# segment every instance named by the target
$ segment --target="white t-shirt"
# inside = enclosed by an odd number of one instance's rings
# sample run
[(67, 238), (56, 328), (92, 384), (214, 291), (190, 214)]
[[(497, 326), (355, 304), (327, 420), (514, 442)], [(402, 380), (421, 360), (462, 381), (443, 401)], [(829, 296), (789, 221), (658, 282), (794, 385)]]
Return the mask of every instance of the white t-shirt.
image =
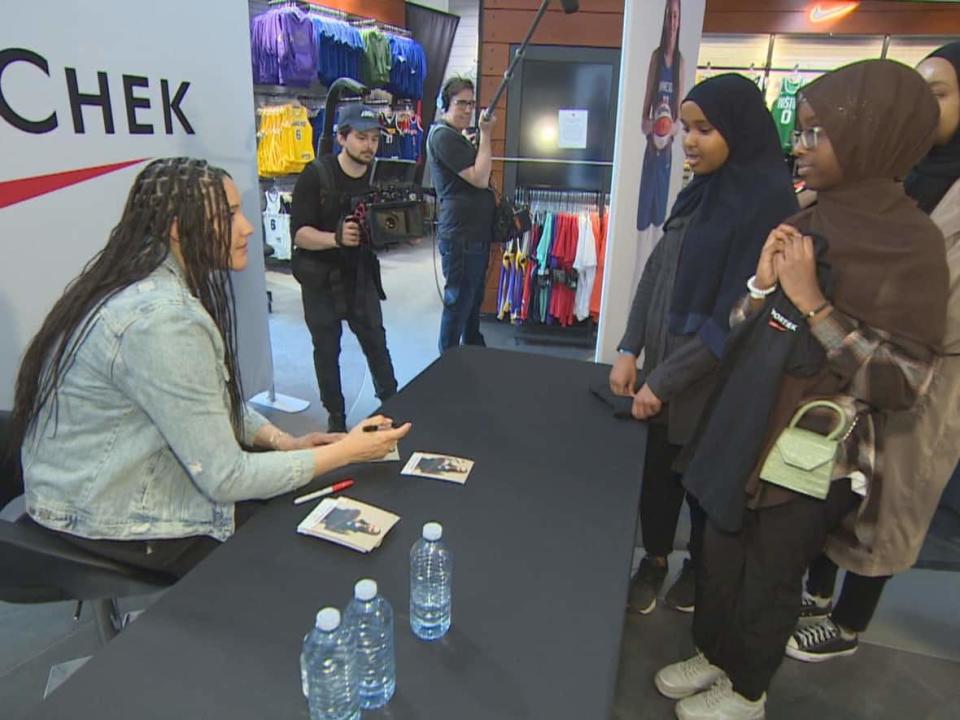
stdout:
[(573, 266), (579, 276), (575, 300), (574, 312), (578, 320), (582, 321), (590, 316), (590, 302), (597, 272), (597, 263), (596, 240), (594, 235), (592, 223), (588, 214), (580, 213), (578, 223), (579, 229), (577, 251)]

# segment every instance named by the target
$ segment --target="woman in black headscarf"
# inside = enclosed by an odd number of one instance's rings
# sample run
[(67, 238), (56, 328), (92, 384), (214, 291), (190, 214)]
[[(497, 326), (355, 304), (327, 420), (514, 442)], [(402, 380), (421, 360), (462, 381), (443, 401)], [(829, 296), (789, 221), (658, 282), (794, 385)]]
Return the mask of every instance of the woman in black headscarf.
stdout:
[[(850, 65), (816, 80), (803, 90), (798, 115), (801, 128), (795, 139), (798, 172), (818, 194), (818, 202), (772, 232), (761, 255), (749, 300), (733, 313), (747, 316), (730, 337), (720, 371), (721, 383), (683, 482), (708, 514), (701, 555), (693, 633), (699, 654), (658, 672), (656, 685), (667, 697), (683, 698), (676, 709), (679, 720), (722, 717), (749, 720), (764, 717), (765, 695), (798, 619), (803, 573), (823, 547), (827, 532), (861, 504), (852, 479), (860, 477), (869, 492), (883, 487), (880, 435), (885, 411), (909, 409), (924, 394), (944, 335), (948, 279), (942, 233), (905, 193), (899, 180), (930, 150), (939, 117), (937, 104), (918, 73), (892, 61), (867, 61)], [(795, 413), (813, 400), (830, 400), (841, 409), (844, 428), (825, 501), (760, 478), (767, 456)], [(824, 436), (838, 422), (833, 413), (809, 412), (803, 427)]]
[[(960, 305), (960, 81), (960, 41), (942, 47), (923, 60), (917, 68), (940, 105), (940, 121), (934, 146), (906, 178), (905, 190), (944, 233), (951, 284), (943, 349), (924, 404), (912, 411), (889, 415), (884, 432), (884, 492), (870, 494), (857, 515), (847, 518), (842, 528), (829, 536), (825, 552), (810, 565), (801, 615), (816, 622), (799, 627), (787, 644), (787, 654), (795, 659), (816, 662), (854, 653), (858, 645), (857, 634), (867, 630), (888, 578), (913, 566), (918, 557), (941, 496), (960, 457)], [(831, 605), (838, 564), (847, 570), (836, 606)]]
[[(634, 395), (633, 414), (637, 419), (650, 420), (640, 510), (643, 541), (646, 552), (630, 590), (628, 609), (643, 614), (651, 612), (666, 574), (684, 492), (673, 470), (680, 448), (690, 439), (713, 387), (715, 372), (729, 329), (728, 316), (755, 264), (769, 230), (797, 210), (789, 174), (783, 160), (776, 130), (758, 87), (738, 74), (715, 76), (692, 88), (679, 109), (685, 130), (684, 148), (695, 177), (679, 195), (659, 241), (645, 267), (630, 313), (627, 330), (618, 347), (620, 353), (610, 377), (611, 390), (619, 395)], [(691, 558), (665, 600), (673, 608), (692, 612), (695, 568), (701, 523), (696, 504), (692, 504)], [(637, 389), (637, 356), (644, 350), (645, 383)]]

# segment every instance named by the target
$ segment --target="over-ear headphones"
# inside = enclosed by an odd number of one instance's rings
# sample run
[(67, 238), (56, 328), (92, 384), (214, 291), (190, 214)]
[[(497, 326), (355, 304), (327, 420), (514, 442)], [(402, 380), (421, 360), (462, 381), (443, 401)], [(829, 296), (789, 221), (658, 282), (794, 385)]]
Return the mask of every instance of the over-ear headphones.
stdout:
[(451, 102), (450, 89), (453, 83), (457, 78), (454, 77), (449, 79), (444, 83), (439, 100), (441, 109), (445, 112), (449, 111)]
[(440, 94), (437, 99), (437, 106), (444, 112), (449, 112), (452, 101), (452, 96), (466, 89), (474, 90), (474, 83), (470, 78), (456, 75), (444, 81)]

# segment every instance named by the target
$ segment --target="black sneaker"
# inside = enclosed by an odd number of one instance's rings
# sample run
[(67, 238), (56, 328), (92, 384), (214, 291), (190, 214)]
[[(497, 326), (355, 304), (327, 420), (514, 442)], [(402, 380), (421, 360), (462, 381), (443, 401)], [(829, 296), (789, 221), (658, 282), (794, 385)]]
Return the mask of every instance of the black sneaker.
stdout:
[(799, 619), (802, 624), (807, 624), (816, 623), (825, 618), (829, 617), (832, 611), (832, 602), (830, 598), (822, 598), (811, 595), (804, 591), (802, 595), (801, 608)]
[(667, 592), (664, 598), (666, 605), (675, 610), (686, 613), (692, 613), (695, 608), (695, 581), (696, 571), (691, 559), (685, 559), (682, 571), (675, 582)]
[(328, 418), (328, 424), (327, 429), (329, 433), (347, 433), (346, 418), (344, 414), (330, 414)]
[(645, 615), (651, 613), (656, 606), (658, 594), (666, 577), (668, 569), (667, 565), (659, 566), (646, 555), (641, 561), (638, 571), (631, 582), (628, 599), (628, 612)]
[(858, 641), (856, 635), (848, 639), (844, 637), (836, 624), (829, 618), (825, 618), (816, 624), (798, 628), (788, 642), (786, 648), (786, 653), (789, 657), (806, 662), (820, 662), (839, 657), (851, 655), (857, 651)]

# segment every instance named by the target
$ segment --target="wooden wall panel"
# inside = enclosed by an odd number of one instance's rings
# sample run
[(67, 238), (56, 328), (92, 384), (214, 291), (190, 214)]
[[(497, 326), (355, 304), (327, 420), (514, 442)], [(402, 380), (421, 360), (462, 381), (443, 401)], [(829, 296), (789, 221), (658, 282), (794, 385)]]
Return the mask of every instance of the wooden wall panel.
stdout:
[[(539, 0), (484, 0), (483, 5), (480, 69), (480, 105), (486, 107), (509, 64), (511, 45), (519, 44), (523, 39), (540, 4)], [(533, 38), (532, 44), (589, 47), (619, 48), (622, 42), (623, 10), (625, 0), (581, 0), (579, 12), (573, 15), (564, 14), (558, 2), (553, 2)], [(496, 248), (492, 251), (483, 308), (484, 313), (495, 313), (501, 251)], [(504, 156), (505, 150), (508, 92), (495, 107), (497, 122), (493, 134), (493, 156)], [(492, 183), (499, 188), (503, 187), (503, 162), (495, 162), (492, 173)], [(652, 0), (626, 0), (647, 2)]]

